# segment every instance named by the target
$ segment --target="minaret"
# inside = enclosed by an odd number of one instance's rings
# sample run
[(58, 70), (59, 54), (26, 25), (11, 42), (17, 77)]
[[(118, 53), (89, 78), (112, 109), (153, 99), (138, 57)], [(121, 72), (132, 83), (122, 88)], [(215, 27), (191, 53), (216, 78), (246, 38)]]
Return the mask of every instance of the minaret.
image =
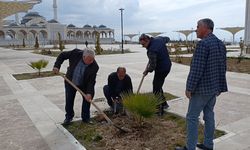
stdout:
[[(17, 12), (15, 15), (15, 20), (17, 24), (21, 24), (19, 22), (19, 16)], [(16, 2), (18, 1), (16, 0), (15, 0)]]
[(56, 0), (53, 0), (53, 4), (54, 14), (54, 20), (58, 21), (57, 14), (57, 4)]

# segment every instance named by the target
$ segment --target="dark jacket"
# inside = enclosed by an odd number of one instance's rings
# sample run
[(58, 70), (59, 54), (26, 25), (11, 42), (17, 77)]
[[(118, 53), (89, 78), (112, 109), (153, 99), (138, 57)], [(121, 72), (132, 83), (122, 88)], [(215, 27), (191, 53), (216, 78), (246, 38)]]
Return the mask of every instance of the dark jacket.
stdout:
[(170, 39), (167, 37), (155, 37), (157, 38), (152, 38), (151, 37), (150, 42), (147, 48), (147, 55), (149, 59), (149, 61), (147, 69), (148, 72), (153, 72), (151, 71), (160, 72), (169, 72), (171, 68), (171, 63), (168, 52), (166, 45), (166, 43), (168, 43)]
[[(83, 51), (78, 49), (73, 49), (75, 50), (63, 52), (58, 56), (54, 65), (56, 68), (60, 69), (61, 65), (64, 61), (68, 59), (69, 61), (69, 65), (67, 69), (66, 77), (70, 80), (72, 80), (72, 75), (73, 77), (74, 70), (80, 60), (82, 59)], [(87, 66), (85, 71), (84, 74), (83, 80), (79, 87), (84, 93), (89, 94), (91, 94), (93, 98), (95, 93), (94, 88), (96, 81), (96, 76), (99, 69), (99, 67), (96, 61), (93, 62), (93, 63)]]
[(116, 89), (116, 86), (120, 80), (119, 79), (116, 72), (111, 73), (108, 77), (108, 85), (110, 89), (111, 96), (112, 98), (119, 97), (122, 92), (123, 93), (128, 93), (133, 92), (133, 89), (131, 80), (130, 76), (126, 74), (124, 79), (122, 81), (122, 86), (123, 84), (121, 91), (121, 93), (118, 93), (117, 94), (115, 87)]

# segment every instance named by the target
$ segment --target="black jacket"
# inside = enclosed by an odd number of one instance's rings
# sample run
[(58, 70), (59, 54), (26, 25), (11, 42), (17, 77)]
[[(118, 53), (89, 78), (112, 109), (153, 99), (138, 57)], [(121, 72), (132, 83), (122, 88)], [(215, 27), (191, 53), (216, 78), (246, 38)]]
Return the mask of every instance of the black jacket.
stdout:
[[(66, 77), (70, 80), (72, 80), (72, 75), (73, 77), (74, 70), (80, 60), (82, 59), (83, 51), (79, 49), (73, 49), (75, 50), (63, 52), (58, 56), (54, 65), (56, 68), (60, 69), (61, 65), (64, 61), (68, 59), (69, 61), (69, 65), (67, 69)], [(96, 81), (96, 76), (99, 69), (99, 67), (96, 61), (95, 60), (92, 64), (88, 65), (84, 73), (84, 77), (82, 82), (79, 87), (84, 93), (89, 94), (91, 94), (93, 98), (95, 93), (94, 88)]]
[(115, 72), (111, 73), (108, 77), (108, 85), (110, 89), (111, 96), (112, 98), (119, 97), (122, 92), (123, 93), (129, 93), (133, 92), (133, 89), (131, 80), (130, 76), (126, 74), (125, 77), (122, 81), (122, 86), (123, 84), (122, 88), (121, 93), (117, 93), (116, 92), (116, 88), (115, 90), (117, 83), (118, 85), (119, 79), (117, 75), (117, 72)]

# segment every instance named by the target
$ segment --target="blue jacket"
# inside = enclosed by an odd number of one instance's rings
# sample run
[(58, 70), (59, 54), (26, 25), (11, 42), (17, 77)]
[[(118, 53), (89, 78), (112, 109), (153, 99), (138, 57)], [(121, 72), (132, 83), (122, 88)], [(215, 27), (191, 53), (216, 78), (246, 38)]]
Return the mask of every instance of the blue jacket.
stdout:
[(226, 73), (226, 50), (225, 46), (214, 34), (210, 33), (209, 35), (197, 43), (196, 49), (193, 55), (193, 57), (190, 68), (190, 71), (187, 79), (186, 88), (187, 91), (191, 91), (191, 93), (202, 94), (202, 95), (219, 94), (222, 92), (226, 92), (228, 89), (227, 90)]
[(156, 72), (169, 72), (171, 68), (171, 63), (168, 52), (166, 45), (167, 41), (168, 43), (170, 39), (167, 37), (155, 37), (157, 38), (152, 38), (151, 37), (150, 42), (147, 48), (147, 55), (149, 59), (149, 65), (147, 70), (148, 72), (152, 72), (153, 70)]

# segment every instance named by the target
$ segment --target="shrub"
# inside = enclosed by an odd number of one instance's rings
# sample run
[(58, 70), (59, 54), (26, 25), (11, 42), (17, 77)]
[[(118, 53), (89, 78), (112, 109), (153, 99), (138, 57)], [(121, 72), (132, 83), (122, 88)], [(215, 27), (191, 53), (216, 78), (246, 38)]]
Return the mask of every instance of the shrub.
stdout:
[(131, 112), (134, 117), (139, 125), (140, 126), (142, 125), (144, 118), (149, 118), (153, 116), (157, 111), (157, 107), (160, 103), (157, 97), (153, 95), (137, 94), (125, 94), (127, 95), (122, 95), (123, 102), (123, 106), (130, 112)]
[(36, 35), (35, 42), (34, 48), (35, 47), (37, 50), (39, 47), (38, 37)]
[(23, 37), (23, 42), (22, 46), (25, 48), (26, 47), (25, 40)]
[(59, 46), (59, 50), (62, 51), (63, 51), (64, 48), (65, 50), (65, 45), (64, 47), (63, 42), (61, 38), (61, 34), (58, 32)]
[(29, 66), (36, 70), (38, 70), (38, 76), (40, 76), (41, 72), (41, 70), (47, 66), (49, 62), (47, 60), (41, 59), (41, 60), (33, 62), (30, 62), (30, 64), (28, 64)]
[(97, 55), (98, 53), (98, 55), (102, 53), (103, 51), (103, 50), (100, 45), (100, 33), (97, 32), (96, 35), (96, 40), (95, 51)]

